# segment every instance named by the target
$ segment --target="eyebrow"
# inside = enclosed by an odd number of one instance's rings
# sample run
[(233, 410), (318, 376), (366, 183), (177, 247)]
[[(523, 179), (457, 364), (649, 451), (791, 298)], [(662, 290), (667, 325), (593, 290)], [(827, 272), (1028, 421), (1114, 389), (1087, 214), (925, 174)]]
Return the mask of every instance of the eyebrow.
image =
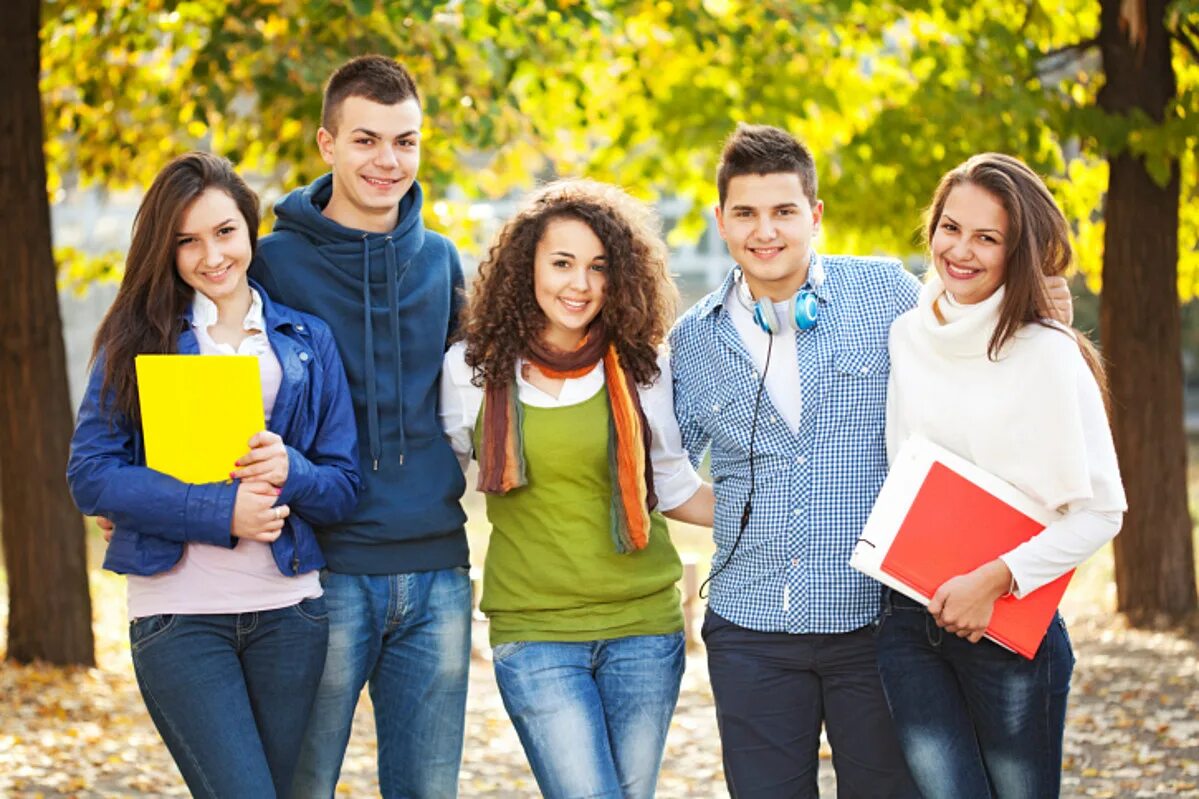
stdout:
[[(558, 255), (568, 257), (573, 259), (576, 258), (575, 254), (571, 252), (563, 250), (559, 250), (551, 252), (551, 255)], [(600, 254), (592, 258), (592, 260), (606, 260), (606, 254)]]
[[(225, 226), (236, 221), (232, 216), (218, 223), (211, 228), (215, 230)], [(184, 231), (180, 231), (176, 233), (176, 237), (192, 236), (196, 234)]]
[[(973, 232), (977, 232), (995, 233), (1003, 237), (1004, 232), (997, 228), (979, 228)], [(947, 213), (942, 214), (943, 219), (948, 220), (959, 227), (963, 227), (960, 223)]]
[[(788, 203), (783, 203), (770, 207), (770, 210), (777, 210), (789, 208), (799, 208), (798, 204), (794, 202), (786, 202)], [(734, 205), (731, 210), (757, 210), (757, 206), (745, 205)]]
[[(358, 127), (353, 129), (352, 133), (363, 133), (374, 138), (384, 138), (381, 134), (363, 127)], [(397, 134), (395, 138), (401, 138), (419, 135), (419, 129), (410, 129), (410, 130)]]

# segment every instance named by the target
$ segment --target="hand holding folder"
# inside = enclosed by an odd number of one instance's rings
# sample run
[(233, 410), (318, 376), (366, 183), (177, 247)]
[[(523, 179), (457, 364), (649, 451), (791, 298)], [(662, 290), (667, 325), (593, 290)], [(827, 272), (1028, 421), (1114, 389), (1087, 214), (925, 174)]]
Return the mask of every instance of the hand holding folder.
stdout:
[(140, 407), (147, 466), (188, 483), (206, 483), (227, 481), (236, 461), (247, 452), (249, 439), (265, 427), (258, 359), (254, 356), (140, 355), (135, 359)]
[[(901, 447), (852, 556), (849, 565), (926, 606), (938, 587), (950, 578), (969, 572), (1028, 540), (1058, 518), (1058, 514), (993, 475), (923, 438), (913, 437)], [(1020, 600), (1010, 595), (997, 600), (986, 637), (1030, 659), (1035, 653), (1071, 577), (1072, 571)]]

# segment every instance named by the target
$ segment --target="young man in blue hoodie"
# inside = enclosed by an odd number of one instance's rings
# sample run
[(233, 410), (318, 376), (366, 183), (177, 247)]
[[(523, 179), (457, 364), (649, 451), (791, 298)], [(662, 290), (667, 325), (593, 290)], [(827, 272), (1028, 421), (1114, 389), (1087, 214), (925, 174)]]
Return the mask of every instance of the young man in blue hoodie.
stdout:
[(416, 178), (420, 157), (421, 104), (411, 74), (389, 57), (367, 56), (351, 60), (334, 73), (326, 87), (318, 145), (332, 172), (278, 201), (275, 230), (261, 242), (251, 273), (280, 302), (321, 317), (332, 327), (347, 372), (357, 420), (364, 488), (356, 511), (346, 522), (316, 531), (329, 566), (322, 579), (329, 610), (329, 647), (322, 681), (301, 755), (292, 797), (333, 797), (361, 688), (369, 683), (376, 719), (380, 789), (383, 797), (455, 797), (463, 742), (469, 657), (471, 598), (463, 511), (458, 503), (465, 487), (461, 470), (443, 435), (437, 415), (438, 377), (447, 338), (453, 326), (463, 275), (455, 245), (422, 225), (423, 192)]

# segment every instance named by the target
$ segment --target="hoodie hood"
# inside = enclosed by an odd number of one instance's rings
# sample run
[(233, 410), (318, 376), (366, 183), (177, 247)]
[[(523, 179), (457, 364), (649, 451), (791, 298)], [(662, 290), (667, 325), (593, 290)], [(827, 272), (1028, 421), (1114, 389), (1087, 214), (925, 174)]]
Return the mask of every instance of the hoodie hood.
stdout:
[[(380, 431), (378, 371), (376, 363), (375, 340), (378, 335), (389, 339), (398, 364), (394, 372), (397, 411), (400, 415), (398, 427), (399, 464), (403, 466), (407, 445), (404, 420), (403, 349), (398, 298), (412, 261), (425, 245), (426, 232), (422, 222), (423, 192), (417, 181), (401, 199), (396, 226), (389, 233), (373, 233), (345, 227), (322, 213), (332, 196), (333, 176), (327, 173), (308, 186), (290, 193), (275, 203), (276, 231), (293, 233), (303, 237), (337, 269), (361, 283), (362, 291), (362, 325), (368, 443), (372, 470), (377, 470), (384, 455)], [(384, 309), (388, 321), (382, 326), (374, 319), (375, 311)], [(383, 293), (386, 298), (382, 307), (376, 298)]]

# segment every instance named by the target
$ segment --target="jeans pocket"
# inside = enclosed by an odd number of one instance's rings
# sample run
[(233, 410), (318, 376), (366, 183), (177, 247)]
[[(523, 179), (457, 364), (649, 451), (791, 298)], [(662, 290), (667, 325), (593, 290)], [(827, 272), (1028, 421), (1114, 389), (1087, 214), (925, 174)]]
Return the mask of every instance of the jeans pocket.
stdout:
[(1072, 663), (1076, 663), (1076, 657), (1073, 648), (1072, 642), (1065, 622), (1060, 614), (1055, 614), (1054, 623), (1058, 626), (1061, 632), (1062, 638), (1066, 651), (1069, 655)]
[(178, 614), (156, 614), (135, 619), (130, 624), (130, 635), (131, 651), (135, 652), (139, 651), (167, 633), (174, 627)]
[(318, 597), (306, 598), (292, 607), (298, 615), (308, 621), (323, 625), (327, 623), (328, 619), (328, 613), (326, 601), (323, 595)]
[(514, 641), (501, 643), (492, 648), (492, 657), (493, 663), (499, 663), (506, 660), (526, 647), (531, 642), (525, 641)]

